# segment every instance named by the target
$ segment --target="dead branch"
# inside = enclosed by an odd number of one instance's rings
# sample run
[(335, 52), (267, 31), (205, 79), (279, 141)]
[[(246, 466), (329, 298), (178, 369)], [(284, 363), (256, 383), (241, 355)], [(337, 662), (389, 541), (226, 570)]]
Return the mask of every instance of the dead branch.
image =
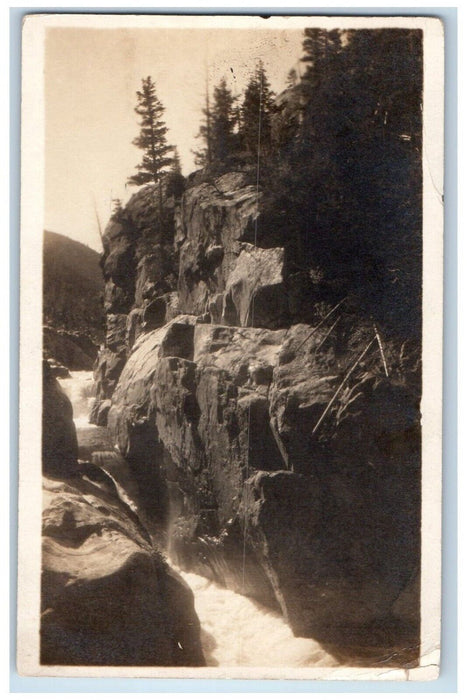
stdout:
[(341, 318), (341, 316), (339, 316), (325, 335), (318, 345), (315, 350), (315, 354), (317, 353), (329, 336), (334, 329)]
[(320, 327), (324, 323), (326, 319), (342, 305), (347, 298), (346, 297), (338, 303), (323, 317), (316, 327), (312, 329), (312, 330), (305, 338), (295, 350), (297, 353), (301, 348), (312, 336)]
[(316, 434), (315, 433), (325, 418), (337, 397), (347, 381), (360, 362), (366, 354), (376, 339), (374, 336), (348, 371), (345, 376), (341, 383), (330, 400), (318, 421), (312, 431), (312, 434)]
[(378, 344), (386, 376), (387, 378), (389, 375), (387, 365), (384, 353), (382, 342), (379, 333), (375, 324), (373, 324), (373, 326)]
[(97, 209), (97, 206), (94, 198), (94, 209), (96, 217), (98, 228), (98, 230), (102, 245), (103, 245), (103, 234), (101, 225)]

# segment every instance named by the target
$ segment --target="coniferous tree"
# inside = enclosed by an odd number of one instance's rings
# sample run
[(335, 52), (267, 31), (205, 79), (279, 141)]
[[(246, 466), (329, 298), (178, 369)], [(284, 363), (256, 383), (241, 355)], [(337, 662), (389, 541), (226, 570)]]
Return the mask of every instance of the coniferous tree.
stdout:
[(250, 79), (246, 89), (241, 109), (240, 137), (242, 146), (250, 155), (256, 155), (259, 143), (262, 150), (268, 150), (271, 142), (271, 116), (274, 106), (274, 96), (262, 62), (260, 61)]
[(121, 198), (112, 198), (111, 202), (112, 206), (112, 216), (116, 215), (121, 212), (123, 207)]
[(176, 148), (174, 148), (174, 153), (172, 166), (168, 174), (166, 192), (167, 196), (173, 196), (177, 199), (183, 194), (185, 183), (185, 179), (182, 173), (180, 157)]
[(116, 221), (120, 220), (122, 216), (123, 212), (123, 207), (122, 200), (119, 198), (112, 198), (111, 202), (112, 206), (111, 218)]
[(237, 125), (237, 114), (235, 108), (235, 99), (231, 91), (227, 87), (227, 83), (224, 77), (219, 84), (214, 90), (214, 102), (212, 111), (211, 130), (211, 158), (214, 163), (219, 164), (226, 164), (236, 149), (237, 141), (237, 136), (234, 131)]
[(139, 136), (132, 143), (144, 151), (142, 162), (135, 167), (139, 171), (128, 179), (128, 183), (134, 185), (141, 185), (149, 183), (159, 184), (162, 176), (173, 162), (173, 158), (168, 155), (173, 151), (173, 146), (167, 144), (166, 134), (168, 130), (162, 118), (164, 111), (164, 107), (157, 97), (155, 84), (149, 75), (148, 77), (142, 80), (142, 90), (137, 92), (137, 98), (138, 102), (135, 111), (140, 117), (141, 130)]
[(175, 146), (173, 153), (172, 165), (171, 169), (171, 173), (178, 174), (176, 175), (181, 175), (182, 173), (181, 163), (179, 154), (177, 149)]
[(321, 80), (326, 73), (329, 66), (329, 62), (335, 60), (339, 54), (341, 49), (341, 38), (342, 32), (338, 30), (333, 30), (329, 31), (318, 28), (305, 28), (304, 33), (303, 49), (304, 55), (300, 60), (307, 64), (306, 70), (303, 79), (310, 82), (317, 83)]
[(214, 89), (213, 102), (211, 107), (208, 88), (206, 90), (206, 98), (205, 107), (202, 111), (204, 122), (200, 127), (198, 138), (202, 139), (204, 148), (195, 152), (195, 163), (201, 167), (212, 166), (218, 168), (226, 165), (238, 148), (238, 135), (236, 131), (238, 125), (239, 113), (235, 103), (236, 99), (228, 88), (226, 81), (224, 77)]
[(205, 102), (205, 106), (202, 111), (204, 119), (204, 123), (201, 124), (197, 137), (201, 139), (203, 143), (203, 148), (198, 151), (194, 151), (195, 159), (195, 164), (201, 167), (204, 167), (211, 164), (212, 158), (212, 114), (210, 105), (209, 88), (206, 84)]

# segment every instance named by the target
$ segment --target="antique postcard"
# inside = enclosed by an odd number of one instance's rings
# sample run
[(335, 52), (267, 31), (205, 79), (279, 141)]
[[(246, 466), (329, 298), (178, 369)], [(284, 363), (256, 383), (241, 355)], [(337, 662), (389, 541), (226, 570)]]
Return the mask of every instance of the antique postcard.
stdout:
[(427, 17), (207, 16), (51, 14), (27, 16), (23, 25), (18, 630), (18, 671), (22, 675), (175, 678), (432, 680), (438, 677), (440, 653), (443, 192), (443, 24)]

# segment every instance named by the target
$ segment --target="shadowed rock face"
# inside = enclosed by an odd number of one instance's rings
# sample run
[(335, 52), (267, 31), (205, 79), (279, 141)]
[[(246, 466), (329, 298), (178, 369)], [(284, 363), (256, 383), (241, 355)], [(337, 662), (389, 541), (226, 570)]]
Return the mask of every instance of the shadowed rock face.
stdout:
[(135, 519), (131, 518), (106, 483), (94, 483), (77, 478), (63, 481), (46, 480), (44, 495), (41, 642), (41, 660), (42, 664), (91, 665), (191, 666), (205, 665), (199, 640), (200, 628), (194, 609), (192, 593), (179, 576), (168, 567), (154, 550), (147, 535)]
[(218, 320), (213, 316), (214, 321), (219, 321), (230, 325), (278, 328), (284, 325), (287, 319), (288, 305), (283, 276), (284, 252), (282, 248), (263, 249), (244, 243), (241, 247), (235, 266), (226, 281), (226, 290), (223, 297), (222, 314)]
[[(288, 472), (258, 472), (247, 481), (242, 507), (241, 520), (248, 540), (259, 557), (268, 575), (283, 613), (295, 633), (300, 636), (312, 635), (324, 641), (342, 643), (348, 631), (359, 632), (371, 644), (372, 634), (368, 628), (376, 621), (391, 618), (393, 606), (410, 580), (410, 572), (416, 570), (417, 554), (415, 520), (411, 523), (400, 522), (408, 516), (400, 511), (414, 506), (397, 493), (383, 493), (388, 486), (384, 483), (377, 504), (371, 504), (377, 485), (375, 480), (357, 486), (350, 478), (332, 479), (330, 487), (315, 478)], [(412, 616), (417, 609), (416, 598), (412, 589)], [(383, 514), (382, 509), (390, 509), (399, 507), (399, 512)]]
[(72, 371), (77, 371), (84, 370), (88, 371), (92, 370), (97, 356), (98, 346), (87, 336), (83, 334), (69, 332), (62, 330), (57, 330), (48, 326), (44, 326), (43, 331), (44, 354), (47, 358), (51, 358), (65, 367)]
[(44, 377), (43, 449), (44, 490), (43, 495), (41, 634), (41, 663), (48, 665), (141, 665), (194, 666), (205, 665), (200, 642), (200, 625), (194, 609), (193, 595), (181, 578), (168, 566), (153, 545), (137, 514), (122, 500), (116, 482), (96, 465), (77, 462), (78, 448), (70, 403), (45, 364)]

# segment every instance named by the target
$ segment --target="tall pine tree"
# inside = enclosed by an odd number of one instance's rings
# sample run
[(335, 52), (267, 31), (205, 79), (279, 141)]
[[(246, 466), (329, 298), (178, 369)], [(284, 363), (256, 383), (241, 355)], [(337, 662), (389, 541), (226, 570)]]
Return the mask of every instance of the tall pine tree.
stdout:
[(205, 106), (202, 111), (204, 119), (204, 123), (202, 123), (196, 138), (202, 139), (203, 147), (197, 151), (193, 151), (195, 158), (195, 164), (201, 167), (205, 167), (210, 165), (212, 160), (212, 155), (211, 151), (212, 147), (212, 113), (210, 104), (209, 89), (208, 83), (206, 81)]
[(304, 31), (304, 38), (303, 45), (304, 55), (301, 61), (307, 64), (304, 80), (319, 85), (329, 67), (329, 62), (335, 61), (340, 52), (342, 47), (341, 40), (342, 32), (338, 30), (333, 30), (329, 31), (318, 28), (306, 28)]
[(270, 84), (261, 60), (250, 79), (246, 89), (241, 109), (240, 137), (242, 148), (246, 150), (249, 155), (256, 155), (259, 143), (262, 150), (268, 150), (271, 142), (271, 116), (274, 105), (274, 94), (270, 88)]
[(162, 176), (173, 163), (173, 158), (168, 155), (173, 151), (173, 146), (167, 144), (166, 134), (168, 130), (162, 118), (164, 111), (164, 107), (157, 97), (155, 85), (150, 76), (148, 77), (142, 80), (142, 89), (136, 93), (138, 102), (135, 111), (140, 117), (140, 123), (141, 130), (139, 136), (132, 142), (144, 152), (141, 163), (136, 166), (138, 172), (128, 179), (128, 183), (134, 185), (141, 185), (149, 183), (159, 184)]
[(226, 81), (224, 77), (214, 89), (213, 103), (211, 108), (208, 91), (206, 93), (206, 107), (202, 110), (206, 121), (201, 126), (198, 136), (204, 143), (204, 148), (195, 153), (197, 165), (202, 167), (211, 166), (217, 169), (225, 167), (238, 149), (238, 135), (236, 131), (238, 124), (238, 111), (235, 104), (236, 99), (228, 88)]
[(182, 174), (182, 170), (180, 158), (177, 148), (175, 147), (173, 150), (173, 157), (172, 162), (171, 173), (178, 174), (176, 175), (180, 175)]
[(226, 164), (235, 150), (237, 140), (235, 132), (235, 128), (237, 123), (235, 105), (235, 99), (231, 91), (227, 87), (226, 79), (223, 77), (219, 84), (214, 90), (214, 102), (212, 116), (212, 159), (215, 163)]

